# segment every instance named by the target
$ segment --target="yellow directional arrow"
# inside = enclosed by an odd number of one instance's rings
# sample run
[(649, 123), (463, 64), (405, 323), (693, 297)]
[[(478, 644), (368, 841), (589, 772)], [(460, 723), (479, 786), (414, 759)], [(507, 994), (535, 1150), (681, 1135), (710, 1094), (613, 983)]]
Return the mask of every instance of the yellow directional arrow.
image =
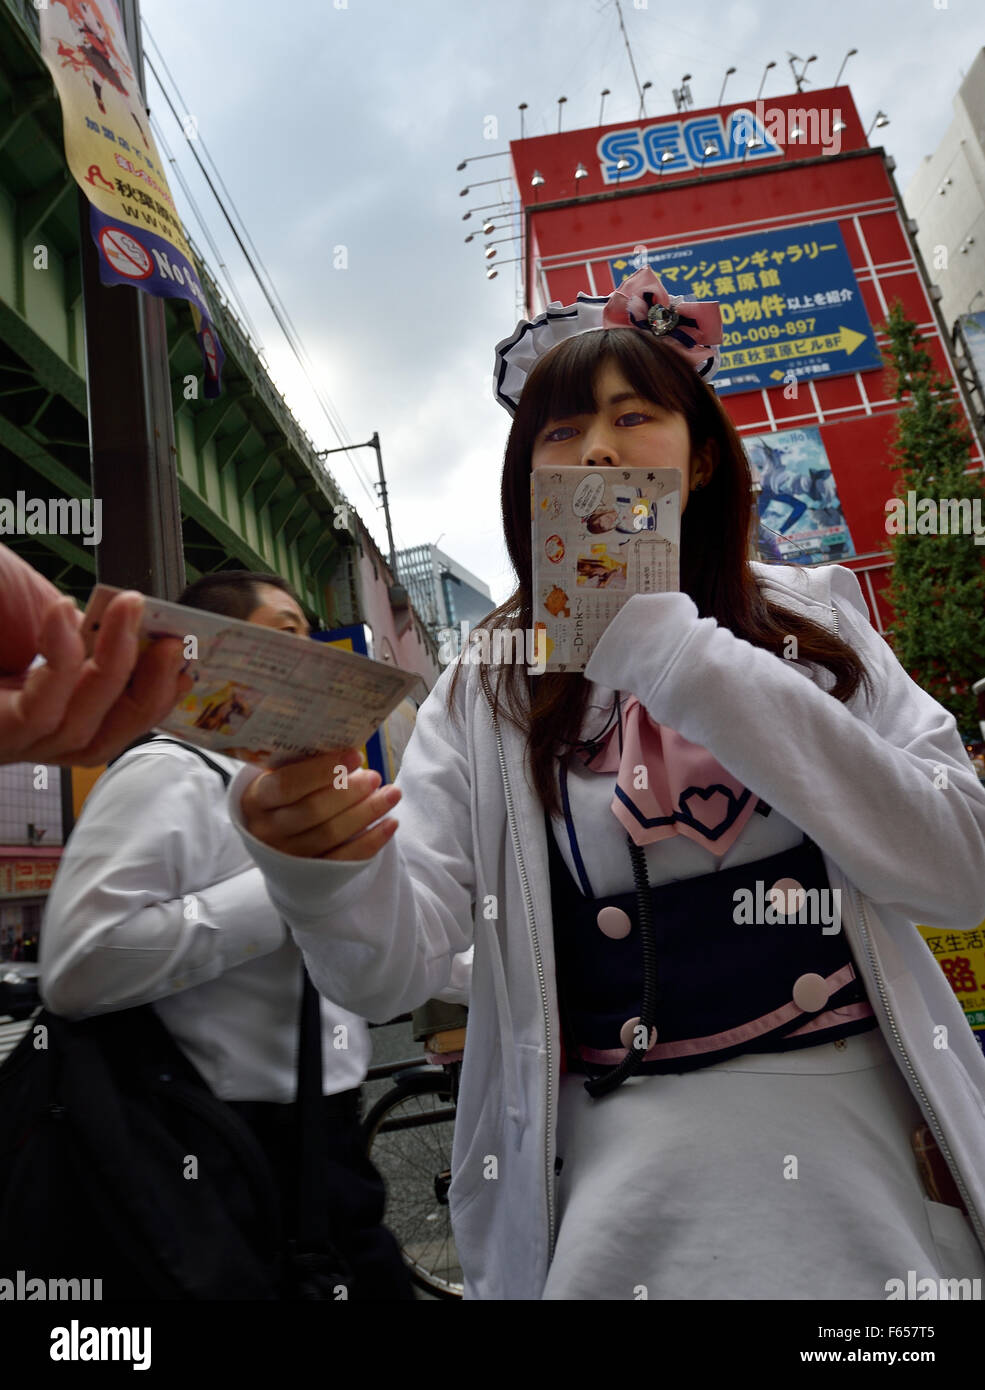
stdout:
[(842, 350), (849, 355), (861, 344), (866, 340), (867, 335), (854, 331), (843, 326), (839, 329), (842, 342)]
[[(752, 345), (722, 354), (722, 370), (735, 369), (747, 366), (781, 363), (785, 360), (840, 351), (850, 356), (868, 336), (840, 325), (837, 331), (786, 341), (779, 339), (772, 343)], [(783, 371), (770, 373), (777, 379), (782, 379)]]

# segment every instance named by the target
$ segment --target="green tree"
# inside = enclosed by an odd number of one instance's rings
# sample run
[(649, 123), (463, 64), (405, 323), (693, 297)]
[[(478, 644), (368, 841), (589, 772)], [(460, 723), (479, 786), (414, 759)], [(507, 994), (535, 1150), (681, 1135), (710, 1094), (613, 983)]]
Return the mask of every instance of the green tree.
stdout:
[[(895, 377), (895, 400), (905, 402), (898, 416), (890, 466), (899, 473), (895, 495), (905, 503), (912, 493), (910, 513), (916, 512), (917, 534), (901, 531), (891, 536), (892, 576), (886, 595), (894, 611), (894, 622), (887, 634), (899, 660), (912, 678), (954, 715), (966, 741), (980, 738), (971, 683), (985, 675), (985, 545), (975, 545), (975, 534), (938, 534), (944, 526), (940, 504), (944, 499), (978, 503), (979, 517), (985, 521), (985, 487), (980, 469), (970, 473), (972, 440), (952, 382), (938, 374), (914, 321), (906, 317), (900, 300), (896, 299), (883, 329), (889, 336), (890, 367)], [(974, 517), (975, 507), (963, 504), (964, 517)], [(919, 507), (920, 499), (932, 499), (936, 506)]]

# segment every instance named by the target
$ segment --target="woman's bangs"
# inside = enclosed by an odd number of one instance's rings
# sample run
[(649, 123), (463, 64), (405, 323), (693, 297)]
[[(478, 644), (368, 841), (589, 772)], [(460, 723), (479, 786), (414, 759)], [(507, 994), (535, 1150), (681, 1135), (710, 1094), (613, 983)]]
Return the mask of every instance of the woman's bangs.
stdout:
[(552, 421), (565, 419), (582, 414), (593, 414), (599, 409), (595, 397), (594, 382), (606, 354), (600, 333), (587, 333), (568, 340), (557, 349), (556, 356), (548, 368), (549, 384), (540, 399), (534, 429), (535, 434)]
[[(691, 405), (682, 387), (682, 359), (673, 348), (659, 342), (647, 342), (635, 328), (609, 331), (605, 356), (615, 364), (635, 392), (643, 398), (670, 412), (689, 414)], [(694, 370), (688, 365), (686, 369), (689, 373)]]
[(654, 353), (654, 344), (639, 341), (638, 330), (611, 329), (581, 334), (568, 340), (545, 358), (547, 382), (542, 393), (534, 391), (539, 407), (533, 429), (536, 434), (549, 423), (581, 414), (595, 414), (599, 408), (594, 384), (602, 368), (608, 363), (615, 365), (638, 395), (666, 410), (683, 413), (687, 404), (679, 381), (680, 369), (670, 350)]

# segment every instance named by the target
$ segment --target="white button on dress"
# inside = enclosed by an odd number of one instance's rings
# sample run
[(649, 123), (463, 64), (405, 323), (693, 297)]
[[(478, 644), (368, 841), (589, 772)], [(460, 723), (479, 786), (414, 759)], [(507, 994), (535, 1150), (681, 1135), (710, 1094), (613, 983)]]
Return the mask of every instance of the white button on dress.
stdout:
[(815, 973), (806, 973), (798, 978), (794, 984), (792, 994), (793, 1000), (797, 1007), (807, 1013), (819, 1012), (827, 1002), (831, 992), (827, 983), (821, 976)]
[(789, 876), (777, 880), (768, 891), (767, 897), (771, 902), (776, 913), (782, 916), (796, 916), (806, 900), (806, 894), (802, 884)]
[[(627, 1020), (620, 1029), (620, 1041), (627, 1050), (634, 1047), (635, 1030), (641, 1021), (639, 1015)], [(655, 1046), (657, 1039), (657, 1028), (651, 1028), (647, 1051)]]
[(622, 939), (629, 935), (632, 929), (632, 922), (625, 910), (612, 906), (608, 906), (601, 909), (597, 915), (597, 923), (601, 931), (608, 937), (612, 939)]

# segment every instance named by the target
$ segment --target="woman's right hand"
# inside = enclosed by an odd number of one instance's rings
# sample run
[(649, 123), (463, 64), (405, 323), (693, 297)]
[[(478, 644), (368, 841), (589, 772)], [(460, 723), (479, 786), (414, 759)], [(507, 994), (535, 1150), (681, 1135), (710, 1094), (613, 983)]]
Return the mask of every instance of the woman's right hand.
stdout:
[(362, 767), (358, 749), (335, 750), (263, 773), (247, 786), (242, 798), (242, 814), (246, 830), (258, 840), (283, 853), (300, 857), (353, 861), (369, 860), (387, 843), (398, 825), (392, 818), (380, 820), (400, 800), (400, 790), (391, 785), (382, 786), (379, 773)]

